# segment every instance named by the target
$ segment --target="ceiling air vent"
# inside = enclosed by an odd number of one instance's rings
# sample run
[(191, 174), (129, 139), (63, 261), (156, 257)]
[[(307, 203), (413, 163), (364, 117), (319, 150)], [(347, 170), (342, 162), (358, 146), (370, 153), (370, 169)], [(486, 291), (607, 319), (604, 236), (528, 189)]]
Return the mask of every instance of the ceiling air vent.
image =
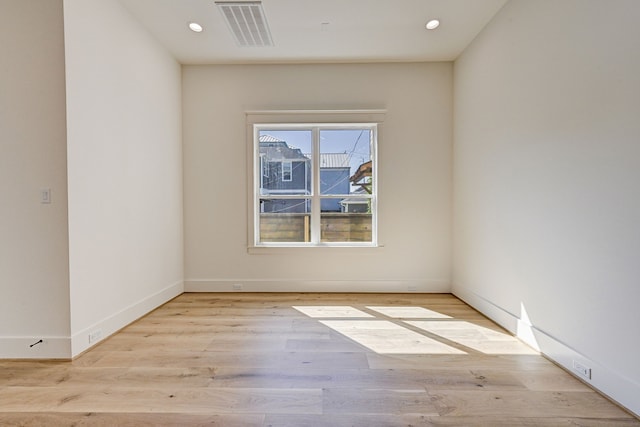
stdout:
[(253, 47), (260, 47), (273, 46), (272, 39), (263, 9), (261, 1), (217, 1), (216, 4), (222, 13), (235, 39), (240, 46)]

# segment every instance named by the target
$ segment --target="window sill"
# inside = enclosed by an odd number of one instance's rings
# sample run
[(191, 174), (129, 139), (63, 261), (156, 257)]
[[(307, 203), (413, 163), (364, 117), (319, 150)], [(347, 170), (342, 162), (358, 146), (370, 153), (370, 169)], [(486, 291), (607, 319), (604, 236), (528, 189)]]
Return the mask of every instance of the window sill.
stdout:
[(385, 247), (379, 243), (378, 245), (342, 245), (336, 246), (322, 245), (280, 246), (251, 246), (247, 248), (247, 253), (251, 255), (282, 255), (308, 253), (329, 253), (352, 254), (363, 254), (381, 250)]

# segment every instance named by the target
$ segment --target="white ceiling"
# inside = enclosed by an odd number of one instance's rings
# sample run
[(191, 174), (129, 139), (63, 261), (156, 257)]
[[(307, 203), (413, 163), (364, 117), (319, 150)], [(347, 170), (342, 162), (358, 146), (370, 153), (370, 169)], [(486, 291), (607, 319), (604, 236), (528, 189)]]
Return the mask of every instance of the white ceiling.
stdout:
[[(418, 61), (450, 61), (455, 59), (508, 0), (263, 0), (262, 4), (273, 37), (274, 47), (238, 47), (213, 0), (119, 0), (182, 64), (244, 63), (369, 62)], [(425, 29), (426, 22), (433, 18), (441, 20), (440, 29), (429, 31)], [(187, 23), (195, 20), (205, 28), (200, 34), (188, 30)]]

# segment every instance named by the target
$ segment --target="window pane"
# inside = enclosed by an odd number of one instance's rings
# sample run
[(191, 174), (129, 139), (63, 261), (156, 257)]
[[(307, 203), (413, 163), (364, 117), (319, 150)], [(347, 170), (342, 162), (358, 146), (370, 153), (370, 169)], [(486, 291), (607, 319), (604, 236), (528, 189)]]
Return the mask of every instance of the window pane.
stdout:
[(321, 242), (372, 242), (372, 217), (371, 213), (338, 213), (332, 212), (324, 213), (321, 213)]
[(260, 242), (306, 242), (310, 241), (310, 199), (260, 199)]
[(260, 130), (259, 135), (259, 151), (260, 159), (259, 166), (260, 186), (260, 195), (295, 194), (306, 195), (311, 194), (311, 183), (312, 177), (310, 157), (304, 153), (310, 153), (312, 148), (312, 132), (308, 130)]
[(320, 193), (325, 195), (370, 194), (372, 182), (371, 133), (370, 129), (364, 128), (362, 129), (333, 129), (320, 131)]

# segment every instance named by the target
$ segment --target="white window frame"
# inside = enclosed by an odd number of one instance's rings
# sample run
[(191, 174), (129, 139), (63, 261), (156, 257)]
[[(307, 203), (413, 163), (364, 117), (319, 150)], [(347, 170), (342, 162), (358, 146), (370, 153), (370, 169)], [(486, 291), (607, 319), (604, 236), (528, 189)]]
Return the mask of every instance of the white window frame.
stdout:
[[(347, 247), (364, 248), (379, 247), (378, 238), (378, 181), (377, 174), (378, 168), (377, 148), (380, 143), (381, 126), (386, 112), (382, 110), (332, 110), (314, 111), (302, 110), (270, 111), (247, 111), (248, 173), (248, 247), (250, 253), (261, 253), (261, 251), (283, 248), (322, 248)], [(313, 129), (313, 133), (319, 133), (320, 127), (327, 129), (358, 129), (367, 128), (371, 130), (371, 158), (374, 164), (372, 194), (360, 196), (371, 200), (372, 226), (372, 242), (320, 242), (320, 199), (339, 195), (319, 194), (319, 164), (312, 168), (312, 195), (278, 195), (278, 198), (304, 198), (312, 200), (311, 225), (311, 242), (259, 242), (260, 218), (260, 199), (264, 197), (260, 192), (260, 163), (258, 137), (261, 130), (277, 129), (281, 130), (292, 129)], [(315, 153), (319, 153), (319, 134), (313, 136)], [(319, 162), (320, 155), (311, 157), (319, 160), (312, 160)]]

